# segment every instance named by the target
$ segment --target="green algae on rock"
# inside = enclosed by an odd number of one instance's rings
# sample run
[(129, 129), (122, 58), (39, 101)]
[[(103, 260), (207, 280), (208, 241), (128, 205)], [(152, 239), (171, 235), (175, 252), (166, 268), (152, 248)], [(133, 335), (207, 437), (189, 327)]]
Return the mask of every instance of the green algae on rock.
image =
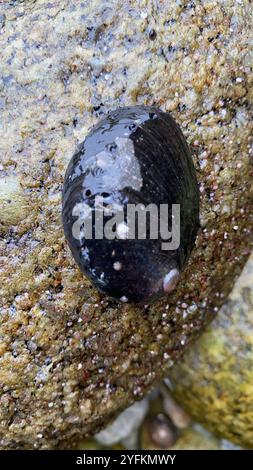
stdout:
[(177, 399), (197, 421), (202, 423), (213, 432), (241, 446), (253, 448), (253, 349), (253, 254), (252, 254), (227, 301), (207, 330), (189, 352), (184, 356), (184, 360), (173, 368), (170, 374), (174, 394)]
[[(3, 236), (0, 241), (0, 300), (1, 304), (0, 347), (0, 448), (50, 448), (72, 446), (79, 440), (100, 430), (117, 414), (143, 395), (161, 377), (218, 311), (248, 255), (251, 243), (252, 216), (252, 84), (250, 44), (252, 32), (252, 5), (248, 0), (241, 4), (230, 1), (193, 2), (104, 2), (100, 0), (68, 2), (38, 0), (33, 2), (1, 2), (0, 45), (1, 52), (0, 111), (1, 176), (17, 178), (22, 209), (28, 196), (28, 209), (21, 218), (3, 218)], [(64, 173), (78, 141), (82, 140), (91, 126), (110, 109), (137, 104), (155, 105), (171, 113), (181, 127), (193, 151), (201, 193), (201, 229), (189, 264), (182, 274), (182, 283), (171, 296), (146, 309), (119, 305), (99, 295), (86, 278), (80, 274), (64, 242), (61, 220), (61, 191)], [(1, 199), (1, 210), (6, 215), (7, 192)], [(153, 28), (157, 37), (150, 38), (148, 32)]]

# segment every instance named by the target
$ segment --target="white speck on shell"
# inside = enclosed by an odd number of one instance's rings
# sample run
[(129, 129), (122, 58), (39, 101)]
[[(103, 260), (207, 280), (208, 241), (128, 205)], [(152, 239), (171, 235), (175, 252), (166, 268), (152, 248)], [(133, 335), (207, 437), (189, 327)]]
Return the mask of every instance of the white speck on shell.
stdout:
[(127, 239), (128, 235), (129, 229), (128, 225), (124, 222), (118, 224), (116, 229), (117, 235), (119, 239)]
[(118, 261), (116, 261), (115, 263), (114, 261), (113, 268), (114, 270), (119, 271), (122, 269), (122, 263)]
[(169, 293), (173, 291), (175, 288), (179, 280), (180, 276), (178, 269), (174, 268), (164, 277), (163, 282), (163, 288), (165, 292), (165, 293)]

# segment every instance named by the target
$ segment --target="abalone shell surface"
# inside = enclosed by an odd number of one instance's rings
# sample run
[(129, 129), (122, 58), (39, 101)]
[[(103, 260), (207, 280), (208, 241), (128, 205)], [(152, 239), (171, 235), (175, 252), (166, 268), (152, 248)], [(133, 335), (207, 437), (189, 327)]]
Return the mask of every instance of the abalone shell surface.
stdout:
[[(180, 129), (169, 113), (165, 113), (154, 107), (135, 106), (122, 108), (110, 113), (93, 128), (74, 155), (67, 169), (63, 191), (63, 220), (65, 233), (72, 252), (82, 271), (86, 273), (100, 289), (113, 297), (127, 301), (147, 301), (156, 296), (164, 293), (165, 280), (182, 269), (193, 247), (199, 225), (199, 196), (196, 175), (190, 151)], [(95, 200), (98, 196), (102, 197), (105, 205), (116, 208), (114, 213), (121, 209), (124, 214), (123, 225), (128, 228), (128, 219), (127, 210), (129, 206), (157, 209), (157, 213), (152, 214), (146, 225), (147, 232), (143, 233), (144, 239), (139, 238), (137, 229), (133, 240), (119, 237), (112, 240), (96, 238), (95, 222), (96, 218), (95, 214), (96, 210)], [(167, 227), (171, 232), (172, 218), (172, 204), (179, 204), (180, 210), (180, 243), (177, 249), (163, 251), (161, 234), (157, 232), (157, 238), (152, 239), (151, 232), (157, 220), (157, 229), (162, 224), (160, 208), (162, 203), (169, 213)], [(77, 207), (82, 211), (91, 209), (94, 214), (92, 221), (93, 227), (92, 240), (83, 235), (81, 222), (77, 237), (73, 232), (77, 219)], [(111, 218), (108, 216), (104, 218), (104, 224)]]

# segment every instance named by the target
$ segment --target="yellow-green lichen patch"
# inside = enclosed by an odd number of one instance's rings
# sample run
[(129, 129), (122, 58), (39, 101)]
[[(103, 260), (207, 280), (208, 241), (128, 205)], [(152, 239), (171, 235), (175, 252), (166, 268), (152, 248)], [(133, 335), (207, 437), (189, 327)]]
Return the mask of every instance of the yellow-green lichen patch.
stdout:
[(184, 360), (173, 368), (170, 376), (172, 380), (174, 393), (177, 398), (194, 417), (212, 431), (220, 436), (224, 437), (242, 446), (253, 448), (253, 430), (252, 426), (253, 418), (253, 327), (252, 313), (253, 309), (253, 256), (252, 254), (226, 303), (222, 308), (215, 319), (193, 348), (185, 355)]

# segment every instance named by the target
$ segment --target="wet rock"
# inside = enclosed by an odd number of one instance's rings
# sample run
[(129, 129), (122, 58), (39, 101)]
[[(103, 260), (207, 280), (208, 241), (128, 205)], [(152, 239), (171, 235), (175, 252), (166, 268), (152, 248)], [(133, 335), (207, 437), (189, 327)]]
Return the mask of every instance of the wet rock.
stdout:
[[(6, 217), (7, 186), (1, 199), (0, 215), (4, 214), (0, 244), (0, 336), (0, 448), (50, 448), (72, 446), (78, 441), (97, 432), (124, 409), (143, 397), (147, 390), (160, 378), (215, 315), (229, 292), (248, 255), (251, 243), (252, 211), (252, 118), (249, 38), (251, 34), (252, 8), (250, 1), (223, 6), (220, 2), (196, 3), (193, 11), (178, 2), (143, 3), (141, 12), (138, 4), (115, 2), (109, 4), (96, 0), (91, 3), (39, 0), (35, 2), (1, 2), (0, 13), (5, 19), (1, 29), (0, 126), (1, 175), (15, 178), (19, 186), (13, 193), (23, 211), (27, 195), (29, 210), (18, 214), (13, 203), (14, 217)], [(170, 112), (180, 125), (193, 151), (201, 195), (201, 227), (196, 246), (178, 289), (169, 297), (146, 308), (118, 304), (99, 294), (77, 268), (66, 246), (61, 223), (61, 191), (64, 173), (78, 142), (82, 141), (91, 126), (110, 109), (134, 104), (154, 105)], [(157, 35), (153, 41), (146, 32), (154, 28)]]
[(160, 389), (162, 393), (164, 410), (166, 413), (170, 418), (175, 426), (179, 429), (184, 429), (189, 426), (191, 421), (191, 417), (180, 407), (168, 392), (163, 385), (162, 386), (161, 384)]
[(253, 364), (253, 254), (252, 254), (227, 301), (219, 312), (216, 318), (193, 348), (185, 355), (184, 360), (173, 368), (170, 377), (174, 395), (181, 404), (196, 420), (202, 423), (210, 430), (221, 437), (228, 439), (238, 445), (253, 448), (253, 431), (252, 427), (253, 409), (252, 369)]
[[(148, 413), (144, 423), (136, 421), (135, 416), (132, 412), (128, 415), (123, 413), (124, 417), (124, 422), (120, 417), (115, 420), (111, 426), (115, 430), (114, 437), (120, 424), (126, 427), (131, 433), (120, 442), (112, 444), (111, 438), (106, 442), (101, 443), (94, 439), (80, 441), (77, 448), (82, 450), (95, 449), (111, 449), (160, 450), (164, 449), (173, 450), (213, 450), (217, 449), (224, 450), (239, 450), (239, 447), (226, 440), (220, 440), (214, 437), (213, 435), (198, 424), (192, 424), (182, 428), (181, 422), (179, 427), (175, 426), (172, 422), (171, 418), (174, 414), (174, 408), (177, 407), (177, 415), (179, 415), (180, 407), (174, 403), (170, 407), (171, 415), (166, 414), (166, 410), (164, 398), (165, 396), (169, 397), (168, 390), (164, 390), (163, 385), (154, 390), (148, 397)], [(181, 409), (182, 414), (186, 413)], [(121, 428), (120, 433), (124, 434)], [(173, 402), (172, 397), (169, 402)]]
[(149, 407), (149, 403), (147, 398), (135, 403), (120, 414), (113, 423), (106, 428), (95, 435), (95, 439), (101, 444), (108, 446), (110, 446), (125, 439), (137, 430), (141, 424), (144, 419)]

